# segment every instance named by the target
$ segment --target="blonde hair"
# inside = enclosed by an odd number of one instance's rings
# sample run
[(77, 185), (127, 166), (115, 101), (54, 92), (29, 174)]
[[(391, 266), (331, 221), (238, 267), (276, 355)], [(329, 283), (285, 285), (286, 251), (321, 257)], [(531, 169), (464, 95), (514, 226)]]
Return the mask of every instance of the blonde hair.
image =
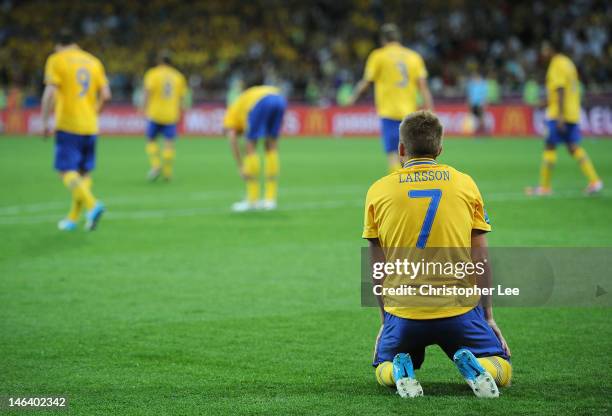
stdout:
[(437, 116), (429, 111), (417, 111), (405, 117), (400, 125), (400, 140), (404, 145), (409, 156), (415, 157), (424, 156), (429, 156), (436, 157), (440, 152), (442, 144), (442, 140), (443, 128)]

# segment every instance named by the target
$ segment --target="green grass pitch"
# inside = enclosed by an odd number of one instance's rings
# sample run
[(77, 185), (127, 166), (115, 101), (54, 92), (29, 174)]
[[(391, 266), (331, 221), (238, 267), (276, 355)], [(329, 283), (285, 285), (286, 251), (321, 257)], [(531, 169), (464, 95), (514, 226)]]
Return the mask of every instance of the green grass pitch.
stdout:
[[(281, 144), (282, 172), (278, 212), (231, 214), (228, 206), (242, 197), (243, 189), (225, 141), (180, 139), (174, 182), (147, 184), (143, 139), (100, 139), (94, 189), (109, 209), (96, 232), (59, 233), (55, 225), (68, 209), (68, 194), (51, 168), (53, 144), (36, 139), (2, 138), (0, 148), (0, 396), (68, 395), (71, 408), (56, 414), (111, 415), (212, 414), (305, 415), (347, 414), (356, 415), (565, 414), (610, 415), (612, 334), (609, 308), (498, 308), (496, 318), (513, 350), (514, 381), (498, 400), (477, 400), (439, 348), (431, 347), (419, 376), (426, 397), (406, 402), (376, 384), (370, 362), (379, 320), (376, 309), (360, 307), (359, 276), (363, 199), (368, 186), (386, 171), (378, 140), (284, 139)], [(542, 143), (538, 140), (448, 140), (441, 160), (471, 174), (481, 188), (494, 228), (489, 239), (492, 246), (612, 246), (612, 192), (590, 199), (581, 195), (585, 182), (574, 162), (561, 150), (554, 178), (556, 195), (543, 200), (523, 197), (522, 188), (536, 181)], [(612, 140), (586, 140), (585, 145), (606, 183), (612, 186)]]

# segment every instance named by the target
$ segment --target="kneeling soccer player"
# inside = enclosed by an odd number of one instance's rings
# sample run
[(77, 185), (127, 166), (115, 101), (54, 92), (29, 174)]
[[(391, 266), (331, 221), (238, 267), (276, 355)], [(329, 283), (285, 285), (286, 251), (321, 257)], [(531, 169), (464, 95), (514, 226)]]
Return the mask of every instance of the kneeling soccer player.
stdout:
[[(442, 127), (437, 117), (430, 112), (420, 111), (405, 117), (400, 126), (399, 154), (403, 168), (375, 182), (369, 189), (366, 199), (363, 237), (369, 240), (373, 260), (393, 258), (395, 248), (403, 248), (424, 256), (426, 247), (456, 249), (462, 248), (472, 262), (483, 261), (487, 255), (486, 232), (491, 230), (480, 192), (471, 177), (448, 166), (435, 162), (442, 150)], [(498, 386), (509, 386), (512, 373), (509, 348), (494, 320), (490, 296), (475, 296), (468, 306), (456, 296), (437, 297), (433, 300), (421, 298), (412, 305), (390, 303), (386, 297), (378, 296), (382, 321), (382, 326), (377, 338), (373, 363), (377, 381), (382, 385), (396, 388), (401, 397), (415, 397), (423, 395), (423, 389), (416, 379), (414, 370), (420, 368), (424, 360), (426, 346), (437, 344), (453, 360), (462, 376), (478, 397), (498, 397)], [(490, 269), (485, 266), (485, 274), (477, 278), (491, 285)], [(426, 281), (434, 286), (440, 281)], [(383, 287), (390, 280), (387, 276), (383, 282)]]
[[(233, 204), (232, 211), (241, 212), (257, 209), (272, 210), (277, 208), (278, 180), (280, 168), (278, 152), (278, 140), (284, 115), (287, 105), (285, 98), (281, 96), (278, 88), (270, 86), (257, 85), (247, 89), (229, 106), (224, 119), (224, 128), (232, 146), (232, 152), (238, 166), (240, 173), (246, 184), (246, 199)], [(265, 158), (264, 162), (265, 192), (264, 199), (260, 201), (260, 158), (258, 154), (256, 145), (260, 138), (265, 138)], [(245, 131), (246, 143), (245, 156), (241, 154), (237, 136)]]
[[(148, 121), (146, 133), (147, 138), (146, 151), (150, 161), (150, 170), (148, 174), (148, 179), (153, 182), (162, 174), (167, 181), (172, 178), (175, 149), (174, 143), (177, 131), (177, 124), (180, 118), (181, 110), (187, 90), (186, 80), (180, 72), (172, 66), (170, 55), (169, 51), (161, 51), (159, 57), (157, 66), (148, 70), (144, 78), (144, 90), (143, 105)], [(160, 157), (160, 149), (156, 139), (159, 134), (164, 135), (164, 147)]]

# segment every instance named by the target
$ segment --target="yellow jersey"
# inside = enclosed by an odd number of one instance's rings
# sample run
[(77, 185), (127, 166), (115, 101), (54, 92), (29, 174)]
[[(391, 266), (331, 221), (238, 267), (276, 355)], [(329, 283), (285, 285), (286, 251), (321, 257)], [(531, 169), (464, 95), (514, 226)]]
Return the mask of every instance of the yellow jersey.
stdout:
[(547, 119), (558, 119), (559, 116), (558, 95), (557, 89), (563, 89), (563, 103), (562, 116), (564, 121), (570, 123), (578, 123), (580, 119), (580, 101), (579, 80), (577, 70), (573, 62), (566, 55), (560, 54), (556, 54), (552, 59), (549, 65), (546, 76), (546, 83), (548, 102), (546, 113)]
[(226, 112), (224, 119), (224, 128), (237, 130), (238, 132), (242, 132), (247, 129), (248, 119), (248, 115), (253, 108), (260, 100), (269, 95), (279, 95), (280, 91), (277, 87), (269, 86), (254, 86), (247, 89), (239, 95), (237, 99), (230, 105)]
[(148, 70), (145, 74), (144, 81), (144, 86), (148, 97), (145, 111), (147, 118), (156, 123), (166, 125), (175, 124), (179, 121), (180, 115), (181, 103), (187, 91), (187, 84), (184, 76), (178, 70), (168, 65), (162, 64)]
[(51, 54), (45, 63), (45, 84), (57, 86), (55, 109), (55, 128), (65, 132), (82, 135), (98, 134), (98, 95), (101, 89), (108, 84), (103, 65), (96, 57), (77, 47), (73, 47)]
[(374, 83), (375, 93), (375, 104), (379, 117), (400, 120), (409, 114), (417, 110), (417, 92), (419, 79), (427, 78), (428, 74), (422, 57), (416, 52), (403, 46), (396, 42), (392, 42), (371, 52), (366, 63), (364, 78)]
[[(456, 248), (462, 261), (470, 261), (469, 254), (472, 230), (490, 231), (491, 229), (479, 189), (470, 176), (444, 164), (438, 164), (434, 159), (418, 158), (407, 161), (403, 168), (377, 181), (370, 187), (366, 197), (363, 238), (370, 239), (378, 239), (388, 262), (397, 259), (396, 253), (416, 253), (419, 259), (425, 253), (422, 249), (437, 248)], [(479, 297), (472, 298), (469, 306), (460, 306), (455, 300), (448, 297), (434, 300), (438, 303), (428, 303), (428, 299), (414, 307), (385, 306), (385, 311), (396, 316), (412, 319), (434, 319), (455, 316), (468, 312), (478, 303)], [(453, 277), (425, 282), (438, 286), (445, 284), (469, 287), (474, 283), (470, 279), (458, 280)], [(385, 279), (384, 286), (397, 286), (399, 277), (393, 275), (391, 279)], [(385, 300), (385, 304), (393, 303)]]

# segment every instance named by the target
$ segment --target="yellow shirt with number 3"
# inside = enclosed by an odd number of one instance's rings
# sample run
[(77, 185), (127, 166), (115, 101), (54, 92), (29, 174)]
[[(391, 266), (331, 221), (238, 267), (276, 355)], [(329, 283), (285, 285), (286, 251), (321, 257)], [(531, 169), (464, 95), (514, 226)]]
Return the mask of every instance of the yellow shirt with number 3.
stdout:
[(366, 63), (364, 78), (374, 83), (375, 93), (375, 104), (379, 117), (397, 120), (401, 120), (409, 114), (417, 110), (417, 93), (419, 79), (427, 78), (427, 71), (422, 57), (416, 52), (397, 43), (393, 42), (371, 52)]

